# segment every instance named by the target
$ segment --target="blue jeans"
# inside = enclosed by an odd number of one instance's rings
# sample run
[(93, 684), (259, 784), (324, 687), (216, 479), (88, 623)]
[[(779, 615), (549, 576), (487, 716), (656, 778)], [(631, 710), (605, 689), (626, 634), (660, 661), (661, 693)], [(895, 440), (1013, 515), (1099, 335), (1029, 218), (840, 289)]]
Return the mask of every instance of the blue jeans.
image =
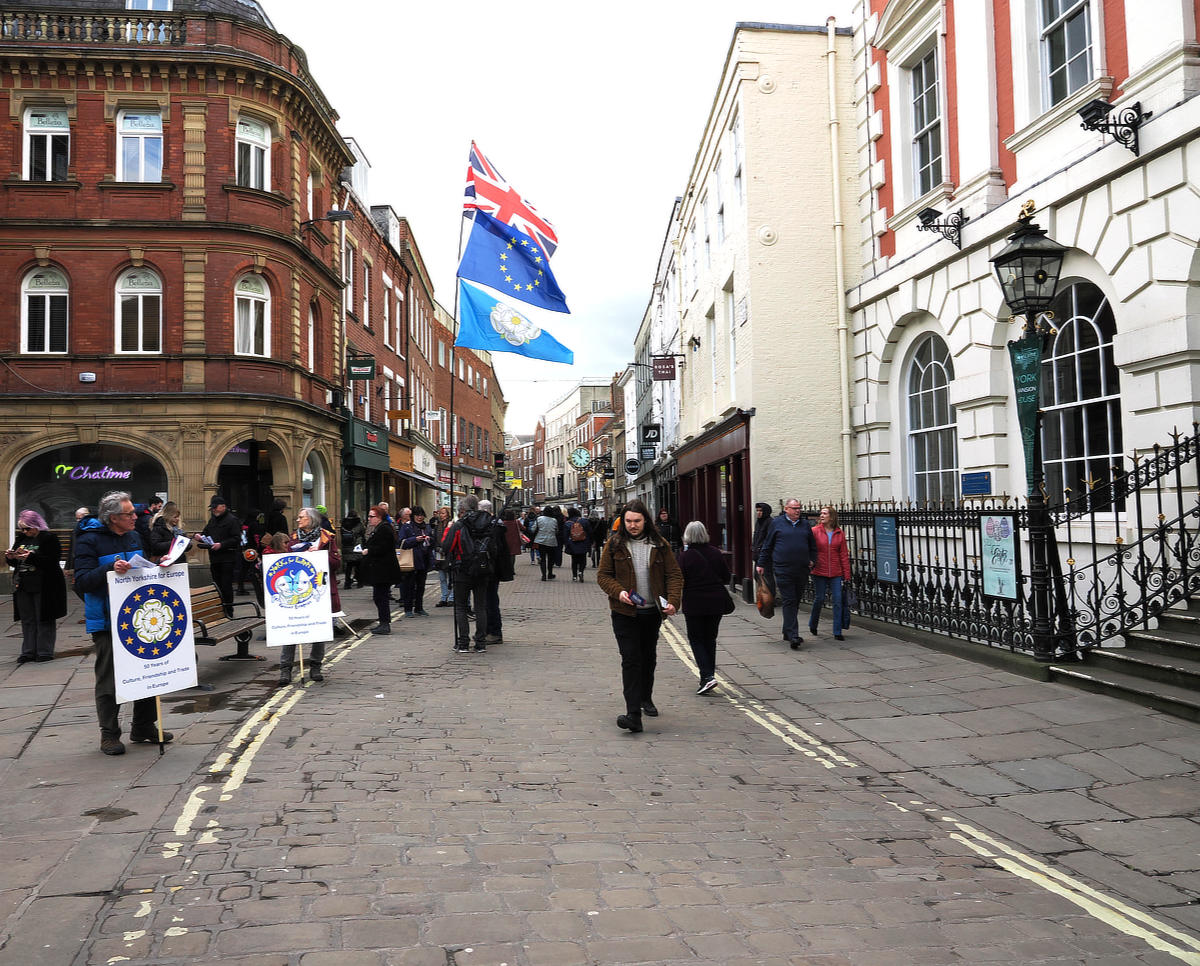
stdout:
[(438, 571), (440, 584), (441, 601), (446, 602), (454, 602), (454, 593), (453, 576), (449, 570), (444, 569)]
[(832, 594), (832, 619), (834, 626), (833, 631), (834, 635), (842, 635), (845, 600), (844, 602), (843, 587), (844, 578), (840, 576), (828, 577), (817, 575), (812, 575), (814, 594), (814, 600), (809, 622), (810, 629), (815, 635), (819, 624), (819, 619), (828, 589)]

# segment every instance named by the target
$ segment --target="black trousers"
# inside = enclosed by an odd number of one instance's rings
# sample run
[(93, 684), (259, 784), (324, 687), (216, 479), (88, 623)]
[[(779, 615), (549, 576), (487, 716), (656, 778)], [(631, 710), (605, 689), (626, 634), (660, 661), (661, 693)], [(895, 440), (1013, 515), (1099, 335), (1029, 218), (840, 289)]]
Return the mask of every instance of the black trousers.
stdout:
[(722, 615), (698, 615), (684, 614), (689, 644), (697, 664), (701, 681), (707, 681), (715, 676), (716, 644)]
[(660, 612), (655, 608), (647, 610), (639, 610), (636, 616), (629, 616), (615, 612), (611, 614), (612, 626), (621, 657), (623, 691), (627, 713), (640, 715), (642, 704), (651, 701), (656, 667), (656, 649), (662, 618)]
[(424, 570), (405, 571), (401, 581), (401, 601), (406, 614), (424, 610), (423, 602), (428, 571)]
[(546, 546), (539, 546), (541, 573), (543, 577), (548, 577), (553, 574), (555, 563), (555, 548)]
[(587, 558), (588, 556), (586, 550), (582, 553), (574, 554), (570, 554), (572, 566), (572, 576), (583, 576), (586, 570)]
[[(92, 636), (95, 658), (95, 685), (94, 690), (98, 721), (102, 737), (120, 739), (121, 733), (116, 695), (111, 632), (94, 632)], [(154, 728), (157, 720), (155, 698), (148, 697), (133, 701), (133, 717), (131, 729), (144, 734)]]
[(236, 565), (236, 561), (232, 559), (224, 562), (210, 560), (210, 570), (213, 582), (217, 588), (224, 604), (227, 616), (232, 617), (233, 613), (232, 606), (234, 598), (233, 589), (234, 573)]
[(474, 640), (476, 647), (484, 647), (488, 623), (486, 596), (489, 578), (487, 575), (474, 579), (456, 572), (454, 578), (454, 587), (456, 646), (467, 647), (470, 643), (470, 619), (467, 612), (473, 601), (476, 624)]
[(378, 623), (390, 627), (391, 619), (391, 600), (390, 593), (391, 583), (372, 584), (372, 598), (377, 608)]

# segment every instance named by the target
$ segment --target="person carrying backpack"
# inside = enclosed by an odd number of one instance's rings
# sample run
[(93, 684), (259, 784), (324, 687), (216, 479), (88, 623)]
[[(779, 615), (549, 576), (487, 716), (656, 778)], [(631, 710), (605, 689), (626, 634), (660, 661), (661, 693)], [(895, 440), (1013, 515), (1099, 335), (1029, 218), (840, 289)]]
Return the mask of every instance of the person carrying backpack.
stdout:
[(572, 574), (572, 581), (583, 582), (587, 562), (587, 558), (591, 545), (590, 521), (582, 517), (580, 510), (572, 506), (568, 511), (566, 526), (567, 535), (565, 547), (571, 558)]
[(468, 612), (472, 596), (475, 601), (476, 626), (474, 639), (476, 652), (486, 651), (487, 621), (486, 595), (488, 584), (497, 571), (499, 548), (492, 516), (479, 508), (479, 499), (470, 494), (459, 501), (459, 519), (446, 531), (442, 547), (454, 580), (455, 622), (455, 653), (465, 653), (470, 650), (471, 636)]

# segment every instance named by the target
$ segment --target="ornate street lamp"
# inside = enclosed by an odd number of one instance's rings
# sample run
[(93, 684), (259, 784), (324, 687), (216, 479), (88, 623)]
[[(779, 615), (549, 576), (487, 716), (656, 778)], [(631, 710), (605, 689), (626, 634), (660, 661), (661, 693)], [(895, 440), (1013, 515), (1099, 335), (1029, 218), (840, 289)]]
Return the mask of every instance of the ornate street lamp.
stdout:
[(1042, 413), (1040, 405), (1041, 360), (1054, 332), (1050, 310), (1057, 288), (1066, 248), (1046, 238), (1046, 231), (1032, 222), (1035, 206), (1031, 200), (1022, 205), (1017, 227), (1005, 248), (991, 259), (1005, 299), (1014, 316), (1023, 316), (1025, 320), (1021, 339), (1008, 343), (1026, 466), (1031, 554), (1031, 631), (1035, 659), (1043, 663), (1055, 660), (1056, 638), (1050, 619), (1050, 579), (1049, 560), (1053, 535), (1045, 497), (1042, 445)]

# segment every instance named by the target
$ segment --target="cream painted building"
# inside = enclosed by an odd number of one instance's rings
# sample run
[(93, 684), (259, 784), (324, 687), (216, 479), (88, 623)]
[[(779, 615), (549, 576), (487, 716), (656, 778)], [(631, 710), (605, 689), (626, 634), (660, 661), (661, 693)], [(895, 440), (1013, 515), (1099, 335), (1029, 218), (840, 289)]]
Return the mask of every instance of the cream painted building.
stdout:
[[(872, 0), (859, 6), (854, 37), (859, 154), (858, 283), (850, 292), (854, 334), (854, 424), (858, 500), (954, 501), (968, 484), (978, 493), (1025, 495), (1026, 479), (1007, 343), (1019, 337), (989, 260), (1003, 248), (1025, 201), (1036, 203), (1035, 221), (1066, 250), (1054, 309), (1056, 335), (1042, 364), (1046, 490), (1051, 504), (1110, 478), (1113, 466), (1189, 427), (1200, 412), (1200, 257), (1200, 65), (1194, 0), (1073, 0), (1051, 21), (1040, 4), (954, 3), (952, 21), (938, 0)], [(1100, 131), (1083, 129), (1078, 111), (1096, 101), (1142, 113), (1135, 151)], [(942, 223), (960, 211), (966, 219), (956, 239), (921, 231), (920, 213), (929, 207), (940, 210)], [(1120, 533), (1105, 520), (1099, 536), (1112, 542)]]
[(677, 342), (665, 351), (680, 353), (678, 433), (663, 443), (677, 484), (678, 519), (705, 521), (714, 543), (728, 552), (735, 575), (750, 574), (749, 549), (755, 501), (778, 502), (791, 495), (838, 501), (849, 493), (848, 319), (842, 293), (858, 279), (849, 269), (856, 239), (846, 240), (843, 226), (853, 222), (856, 195), (850, 30), (831, 23), (817, 27), (738, 24), (660, 264), (674, 267), (670, 279), (679, 315)]

